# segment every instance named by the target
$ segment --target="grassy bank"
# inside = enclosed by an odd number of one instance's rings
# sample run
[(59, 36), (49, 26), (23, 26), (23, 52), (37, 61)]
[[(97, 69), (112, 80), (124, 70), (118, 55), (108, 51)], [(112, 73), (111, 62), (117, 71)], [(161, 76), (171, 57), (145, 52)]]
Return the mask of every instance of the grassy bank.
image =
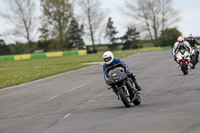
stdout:
[[(96, 54), (83, 55), (83, 56), (74, 55), (58, 57), (48, 58), (32, 59), (28, 60), (10, 61), (4, 61), (0, 62), (0, 89), (32, 81), (50, 76), (69, 71), (74, 70), (85, 67), (87, 67), (90, 65), (85, 65), (82, 63), (101, 61), (103, 61), (102, 57), (103, 53), (104, 52), (100, 52)], [(114, 55), (118, 58), (122, 58), (126, 56), (140, 52), (151, 51), (151, 50), (160, 49), (158, 48), (144, 48), (142, 49), (131, 50), (121, 51), (114, 51)]]

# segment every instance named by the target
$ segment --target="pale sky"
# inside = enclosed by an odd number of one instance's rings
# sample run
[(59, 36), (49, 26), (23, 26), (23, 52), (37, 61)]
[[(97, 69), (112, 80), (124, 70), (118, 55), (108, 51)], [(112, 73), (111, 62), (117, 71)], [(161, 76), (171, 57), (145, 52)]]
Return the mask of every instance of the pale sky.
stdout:
[[(174, 0), (173, 3), (174, 8), (175, 8), (181, 13), (179, 14), (181, 17), (181, 21), (177, 23), (178, 29), (183, 35), (183, 36), (187, 37), (191, 32), (193, 35), (194, 36), (200, 36), (199, 26), (200, 22), (200, 18), (198, 14), (200, 13), (200, 0)], [(109, 13), (108, 16), (109, 17), (111, 16), (114, 22), (114, 25), (120, 33), (122, 36), (126, 30), (126, 25), (124, 24), (126, 20), (124, 15), (121, 11), (121, 9), (123, 9), (124, 4), (124, 0), (101, 0), (102, 5), (103, 3), (103, 8)], [(11, 37), (5, 37), (3, 33), (8, 29), (10, 29), (12, 26), (9, 22), (0, 17), (0, 34), (2, 35), (1, 38), (2, 38), (8, 43), (13, 41), (18, 39), (15, 37), (9, 38)], [(4, 0), (0, 0), (0, 11), (2, 10), (6, 11), (5, 7)], [(34, 0), (37, 2), (38, 8), (38, 12), (36, 13), (40, 14), (39, 8), (40, 9), (38, 0)]]

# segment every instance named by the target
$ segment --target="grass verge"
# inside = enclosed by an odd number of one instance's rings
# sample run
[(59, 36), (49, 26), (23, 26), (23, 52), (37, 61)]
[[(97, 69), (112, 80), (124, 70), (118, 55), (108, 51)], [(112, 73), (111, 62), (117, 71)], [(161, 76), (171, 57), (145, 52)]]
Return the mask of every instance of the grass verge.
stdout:
[[(88, 67), (90, 65), (85, 65), (82, 63), (101, 61), (103, 61), (102, 57), (103, 53), (104, 52), (99, 52), (96, 54), (90, 54), (81, 56), (75, 55), (66, 56), (49, 58), (31, 59), (27, 60), (11, 61), (1, 61), (0, 64), (0, 89), (32, 81), (44, 78), (50, 76), (69, 71), (79, 69), (84, 67)], [(160, 48), (144, 48), (142, 49), (129, 50), (121, 51), (115, 51), (113, 52), (115, 56), (115, 57), (120, 58), (126, 57), (126, 56), (141, 52), (143, 52), (155, 50)]]

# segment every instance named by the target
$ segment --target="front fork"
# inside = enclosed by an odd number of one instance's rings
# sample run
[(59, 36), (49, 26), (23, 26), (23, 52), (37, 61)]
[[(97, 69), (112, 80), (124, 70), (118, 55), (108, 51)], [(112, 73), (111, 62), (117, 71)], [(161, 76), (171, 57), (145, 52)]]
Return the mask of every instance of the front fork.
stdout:
[(118, 100), (121, 100), (121, 98), (118, 92), (118, 90), (123, 89), (125, 91), (126, 95), (130, 97), (131, 96), (127, 87), (124, 83), (123, 86), (122, 84), (119, 88), (117, 85), (115, 85), (111, 87), (113, 91), (113, 93), (114, 91), (117, 96), (118, 96)]
[(111, 87), (113, 91), (114, 93), (115, 91), (115, 93), (118, 97), (119, 101), (121, 99), (118, 92), (119, 89), (123, 89), (125, 91), (126, 95), (130, 97), (130, 99), (133, 99), (135, 96), (137, 92), (137, 89), (136, 89), (134, 84), (132, 80), (125, 80), (121, 86), (119, 87), (116, 85), (115, 85)]
[[(123, 89), (126, 95), (126, 96), (130, 98), (130, 94), (126, 86), (121, 86), (123, 87), (119, 87), (118, 90), (121, 89)], [(121, 100), (121, 98), (117, 90), (118, 101), (119, 100)]]

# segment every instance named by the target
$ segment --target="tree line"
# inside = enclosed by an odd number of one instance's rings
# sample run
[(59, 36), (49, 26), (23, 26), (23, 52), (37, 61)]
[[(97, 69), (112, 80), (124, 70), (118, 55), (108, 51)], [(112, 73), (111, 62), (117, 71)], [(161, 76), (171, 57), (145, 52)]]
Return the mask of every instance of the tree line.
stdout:
[[(7, 9), (10, 12), (0, 12), (0, 15), (5, 18), (14, 25), (12, 29), (8, 30), (4, 35), (13, 35), (17, 38), (22, 38), (26, 39), (26, 43), (17, 42), (13, 44), (6, 45), (4, 40), (0, 38), (0, 54), (9, 54), (32, 53), (34, 50), (39, 49), (46, 51), (81, 49), (85, 46), (85, 41), (91, 42), (93, 48), (93, 52), (97, 52), (95, 45), (99, 44), (106, 39), (109, 45), (109, 48), (113, 50), (117, 48), (117, 44), (119, 43), (123, 44), (123, 49), (130, 49), (137, 48), (137, 44), (142, 34), (156, 46), (162, 46), (173, 45), (175, 39), (182, 33), (175, 28), (175, 23), (179, 21), (178, 11), (173, 8), (172, 4), (173, 0), (140, 0), (136, 1), (132, 0), (125, 0), (124, 3), (125, 8), (122, 9), (125, 18), (132, 18), (131, 22), (127, 27), (126, 33), (122, 37), (117, 36), (119, 32), (112, 19), (102, 6), (102, 3), (98, 0), (40, 0), (40, 6), (42, 13), (40, 16), (36, 14), (36, 4), (34, 0), (3, 0), (8, 5)], [(39, 33), (38, 41), (34, 41), (34, 40)], [(75, 7), (77, 12), (79, 13), (75, 13)]]

